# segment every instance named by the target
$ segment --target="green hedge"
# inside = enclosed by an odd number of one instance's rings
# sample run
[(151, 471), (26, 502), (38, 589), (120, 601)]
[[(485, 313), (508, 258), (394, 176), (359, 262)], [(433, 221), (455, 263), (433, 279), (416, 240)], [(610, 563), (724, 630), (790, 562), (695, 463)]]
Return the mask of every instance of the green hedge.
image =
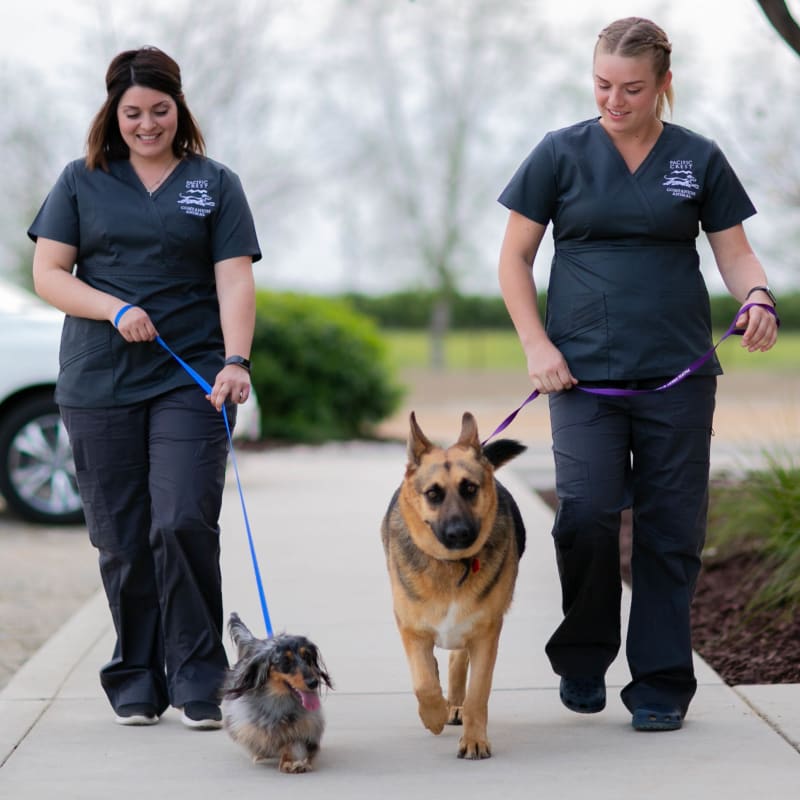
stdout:
[[(432, 291), (418, 290), (376, 296), (349, 294), (343, 297), (352, 307), (375, 320), (381, 328), (422, 330), (428, 327), (435, 298)], [(503, 329), (513, 329), (502, 298), (495, 296), (456, 295), (453, 300), (451, 326), (452, 330)], [(800, 291), (779, 296), (778, 310), (784, 330), (800, 330)], [(731, 296), (711, 297), (712, 324), (715, 329), (727, 329), (739, 305)], [(544, 314), (545, 295), (540, 293), (539, 300), (540, 313)]]
[(370, 436), (370, 427), (396, 410), (402, 394), (390, 375), (385, 345), (374, 322), (344, 302), (324, 298), (258, 290), (257, 313), (252, 355), (252, 381), (261, 406), (262, 437), (292, 441), (314, 442)]
[[(411, 290), (378, 296), (358, 294), (350, 294), (342, 296), (354, 308), (375, 320), (381, 328), (400, 330), (425, 330), (429, 325), (436, 296), (433, 292), (422, 290), (416, 291)], [(451, 325), (453, 330), (500, 329), (514, 330), (503, 301), (501, 297), (457, 295), (453, 299)]]
[[(800, 330), (800, 291), (779, 296), (777, 310), (781, 323), (781, 330)], [(716, 330), (727, 329), (740, 305), (736, 300), (728, 295), (723, 296), (715, 296), (711, 298), (712, 324)]]

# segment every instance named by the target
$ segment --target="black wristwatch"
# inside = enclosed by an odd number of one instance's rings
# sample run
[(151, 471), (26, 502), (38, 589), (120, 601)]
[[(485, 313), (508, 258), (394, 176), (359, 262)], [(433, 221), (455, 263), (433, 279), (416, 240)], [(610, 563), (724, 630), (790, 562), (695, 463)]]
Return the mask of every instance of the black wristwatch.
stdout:
[(754, 292), (761, 291), (767, 294), (774, 307), (778, 306), (777, 305), (777, 300), (774, 294), (768, 286), (755, 286), (749, 290), (745, 298), (746, 302)]
[(250, 372), (251, 366), (250, 360), (240, 355), (231, 355), (224, 360), (224, 365), (236, 365), (241, 367)]

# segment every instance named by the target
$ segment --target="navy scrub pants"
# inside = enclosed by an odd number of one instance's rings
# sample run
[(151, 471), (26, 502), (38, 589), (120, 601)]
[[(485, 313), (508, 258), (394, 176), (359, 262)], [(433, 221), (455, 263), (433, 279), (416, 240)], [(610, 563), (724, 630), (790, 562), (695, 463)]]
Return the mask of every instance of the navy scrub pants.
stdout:
[[(160, 715), (170, 704), (179, 708), (191, 700), (218, 703), (218, 690), (228, 663), (222, 642), (222, 611), (219, 517), (229, 447), (223, 419), (196, 386), (180, 388), (135, 405), (98, 409), (60, 408), (71, 442), (90, 540), (99, 552), (99, 566), (117, 637), (112, 659), (100, 671), (102, 685), (113, 708), (132, 703), (151, 703)], [(227, 407), (231, 426), (235, 420), (235, 406)]]
[(663, 392), (621, 398), (598, 396), (574, 390), (549, 395), (559, 505), (553, 530), (562, 594), (564, 619), (545, 646), (555, 673), (570, 677), (602, 676), (616, 656), (621, 644), (619, 543), (620, 511), (632, 505), (633, 520), (631, 609), (625, 648), (632, 679), (620, 695), (630, 712), (654, 702), (678, 708), (684, 715), (696, 690), (691, 643), (690, 607), (700, 567), (707, 517), (710, 444), (717, 378), (695, 375)]

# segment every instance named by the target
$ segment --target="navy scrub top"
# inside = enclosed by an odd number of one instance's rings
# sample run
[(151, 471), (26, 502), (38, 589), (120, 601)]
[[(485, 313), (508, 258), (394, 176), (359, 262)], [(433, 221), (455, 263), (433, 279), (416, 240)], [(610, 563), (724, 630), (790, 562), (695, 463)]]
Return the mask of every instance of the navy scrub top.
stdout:
[[(261, 256), (252, 216), (238, 176), (220, 163), (197, 155), (184, 158), (164, 183), (150, 196), (127, 159), (111, 161), (108, 173), (101, 169), (88, 170), (83, 159), (68, 164), (45, 200), (27, 234), (35, 241), (40, 236), (77, 247), (76, 275), (86, 283), (147, 311), (164, 341), (211, 384), (223, 365), (224, 349), (213, 265), (228, 258), (247, 256), (259, 261)], [(65, 316), (60, 351), (60, 370), (54, 398), (61, 405), (81, 407), (109, 407), (139, 402), (194, 381), (157, 343), (127, 343), (110, 322)]]
[[(522, 164), (498, 199), (503, 205), (544, 226), (553, 221), (554, 252), (548, 289), (546, 327), (549, 338), (560, 349), (576, 378), (582, 381), (631, 380), (674, 376), (712, 346), (709, 297), (700, 269), (696, 243), (700, 225), (707, 234), (731, 228), (756, 212), (754, 206), (716, 143), (684, 128), (665, 122), (661, 135), (643, 163), (632, 173), (597, 118), (548, 133)], [(697, 374), (722, 374), (716, 356), (699, 369)]]

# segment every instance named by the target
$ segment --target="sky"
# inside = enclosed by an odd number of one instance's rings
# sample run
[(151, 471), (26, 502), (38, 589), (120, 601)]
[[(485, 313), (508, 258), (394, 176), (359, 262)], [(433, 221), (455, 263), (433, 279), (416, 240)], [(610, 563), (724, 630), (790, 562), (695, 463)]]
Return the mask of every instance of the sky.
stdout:
[[(634, 15), (650, 17), (663, 26), (675, 41), (680, 28), (697, 32), (708, 31), (708, 62), (713, 69), (716, 54), (724, 54), (734, 49), (736, 40), (756, 28), (767, 28), (768, 24), (754, 0), (605, 0), (599, 4), (591, 0), (556, 0), (549, 4), (548, 17), (554, 20), (562, 19), (566, 33), (572, 20), (588, 16), (603, 21)], [(142, 5), (134, 0), (28, 0), (21, 2), (0, 4), (0, 52), (5, 60), (21, 59), (39, 63), (51, 63), (55, 66), (68, 64), (70, 49), (80, 45), (80, 29), (87, 24), (97, 25), (97, 8), (107, 23), (118, 25), (124, 14)], [(293, 6), (306, 9), (309, 15), (326, 0), (293, 0)], [(800, 17), (800, 0), (789, 0), (788, 6)], [(389, 3), (405, 0), (385, 0)]]
[[(601, 4), (590, 0), (555, 0), (547, 4), (545, 13), (565, 38), (573, 33), (575, 20), (595, 20), (597, 31), (615, 18), (633, 15), (650, 17), (663, 26), (673, 42), (675, 62), (682, 43), (691, 42), (698, 74), (689, 76), (711, 90), (729, 81), (736, 74), (735, 63), (753, 39), (774, 41), (774, 56), (789, 69), (798, 70), (798, 59), (778, 38), (754, 0), (604, 0)], [(18, 68), (28, 63), (45, 71), (56, 83), (60, 78), (67, 82), (74, 64), (76, 49), (83, 46), (87, 26), (115, 34), (115, 40), (127, 48), (137, 46), (143, 42), (125, 41), (125, 15), (140, 13), (141, 4), (130, 0), (25, 0), (25, 3), (0, 3), (0, 67), (5, 63)], [(347, 265), (331, 257), (320, 263), (317, 237), (312, 248), (302, 240), (290, 243), (284, 261), (289, 266), (285, 274), (273, 265), (264, 279), (291, 288), (326, 291), (334, 290), (346, 279)], [(312, 19), (328, 0), (292, 0), (290, 7), (301, 18)], [(495, 288), (494, 264), (488, 264), (480, 290)], [(587, 117), (594, 113), (589, 72), (590, 56), (587, 52)], [(98, 54), (98, 91), (102, 92), (102, 77), (109, 55)], [(797, 282), (797, 276), (785, 266), (774, 283)], [(537, 261), (537, 280), (541, 281), (550, 256), (545, 252)], [(504, 220), (499, 213), (496, 246), (487, 256), (487, 262), (495, 258), (494, 251), (499, 248)], [(800, 20), (800, 0), (789, 0), (789, 8)], [(714, 271), (707, 278), (713, 291), (721, 285)], [(334, 231), (320, 229), (320, 237), (339, 238)], [(673, 80), (680, 101), (681, 77), (678, 73)], [(753, 220), (756, 226), (769, 224), (768, 215)], [(692, 127), (691, 123), (676, 114), (675, 121)], [(83, 142), (74, 142), (74, 148), (81, 152)], [(765, 204), (754, 197), (757, 208)], [(293, 286), (302, 275), (304, 283)], [(389, 3), (407, 0), (384, 0)], [(81, 117), (88, 113), (81, 108)], [(520, 162), (527, 153), (520, 153)]]

